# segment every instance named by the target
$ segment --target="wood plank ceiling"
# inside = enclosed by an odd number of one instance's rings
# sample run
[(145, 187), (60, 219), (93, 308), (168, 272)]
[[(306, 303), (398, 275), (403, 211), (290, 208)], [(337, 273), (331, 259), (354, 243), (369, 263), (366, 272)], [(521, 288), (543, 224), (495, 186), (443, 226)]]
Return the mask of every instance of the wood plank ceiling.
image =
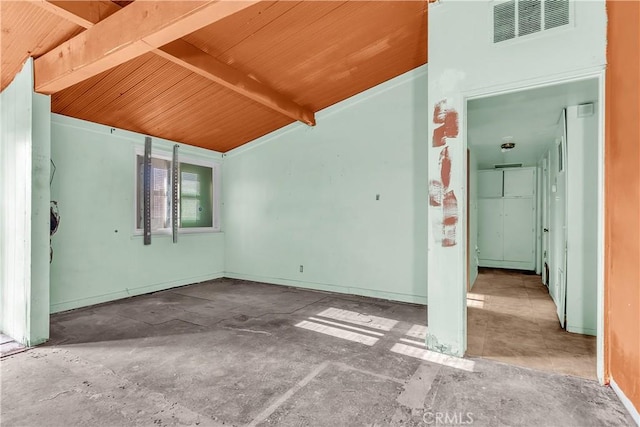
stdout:
[(1, 36), (0, 46), (1, 52), (1, 67), (0, 90), (3, 90), (12, 81), (14, 76), (18, 73), (29, 56), (37, 57), (47, 52), (58, 45), (83, 31), (84, 29), (64, 19), (54, 15), (33, 4), (23, 1), (0, 1), (0, 14)]
[[(427, 5), (426, 1), (295, 1), (261, 2), (190, 34), (182, 39), (211, 56), (273, 89), (303, 107), (316, 112), (427, 62)], [(52, 95), (52, 112), (224, 152), (291, 123), (293, 119), (150, 52)], [(2, 1), (2, 83), (4, 88), (29, 54), (37, 57), (78, 33), (83, 29), (29, 3)], [(127, 2), (116, 2), (126, 6)]]

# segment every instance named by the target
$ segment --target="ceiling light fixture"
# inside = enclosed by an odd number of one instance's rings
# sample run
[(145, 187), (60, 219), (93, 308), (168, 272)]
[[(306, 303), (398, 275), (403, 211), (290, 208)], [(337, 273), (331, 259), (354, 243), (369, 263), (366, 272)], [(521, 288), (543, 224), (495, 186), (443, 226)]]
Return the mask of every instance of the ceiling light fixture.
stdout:
[(512, 137), (505, 137), (507, 138), (503, 138), (503, 142), (500, 147), (501, 147), (501, 150), (503, 153), (508, 151), (514, 148), (515, 147), (515, 143), (513, 142)]

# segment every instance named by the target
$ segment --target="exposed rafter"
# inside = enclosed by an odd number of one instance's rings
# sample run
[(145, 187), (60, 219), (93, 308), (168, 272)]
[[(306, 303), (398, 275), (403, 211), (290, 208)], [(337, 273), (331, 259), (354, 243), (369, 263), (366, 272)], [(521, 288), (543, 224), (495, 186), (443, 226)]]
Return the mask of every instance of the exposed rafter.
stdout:
[(35, 85), (37, 92), (54, 93), (151, 51), (156, 48), (168, 43), (257, 3), (257, 1), (207, 1), (154, 2), (135, 2), (122, 10), (101, 21), (91, 28), (53, 49), (35, 61)]
[(229, 66), (219, 61), (210, 55), (183, 40), (177, 40), (160, 48), (156, 53), (165, 58), (215, 82), (243, 95), (276, 111), (311, 126), (316, 124), (313, 112), (300, 106), (278, 92)]
[[(314, 112), (299, 105), (277, 91), (228, 65), (181, 39), (177, 39), (161, 47), (143, 50), (140, 54), (152, 51), (166, 59), (286, 116), (311, 126), (316, 125)], [(49, 11), (87, 29), (95, 28), (99, 22), (103, 28), (108, 18), (122, 8), (111, 2), (86, 2), (38, 0), (34, 2)], [(70, 47), (74, 47), (73, 39), (36, 60), (36, 90), (45, 93), (53, 93), (96, 74), (94, 67), (103, 71), (95, 64), (88, 72), (62, 66), (62, 73), (66, 72), (75, 76), (69, 77), (64, 73), (56, 80), (51, 79), (43, 81), (44, 77), (38, 73), (49, 72), (51, 63), (57, 61), (53, 55), (38, 65), (40, 60), (55, 52), (61, 59), (67, 51), (67, 56), (74, 55)], [(105, 70), (124, 62), (119, 55), (111, 59), (117, 63), (106, 68)], [(223, 2), (250, 5), (256, 2), (234, 2)], [(137, 48), (132, 46), (130, 51), (136, 56)], [(94, 39), (90, 37), (81, 39), (82, 43)], [(119, 18), (122, 11), (108, 21)], [(126, 8), (127, 11), (137, 3), (146, 2), (136, 2)], [(198, 28), (191, 27), (188, 34)], [(113, 24), (105, 30), (111, 31)], [(156, 36), (153, 40), (158, 40), (161, 36)], [(235, 10), (241, 10), (236, 5)], [(211, 21), (220, 19), (225, 15)], [(82, 66), (85, 61), (80, 61)], [(97, 58), (98, 62), (103, 58)], [(82, 36), (85, 32), (75, 38)]]

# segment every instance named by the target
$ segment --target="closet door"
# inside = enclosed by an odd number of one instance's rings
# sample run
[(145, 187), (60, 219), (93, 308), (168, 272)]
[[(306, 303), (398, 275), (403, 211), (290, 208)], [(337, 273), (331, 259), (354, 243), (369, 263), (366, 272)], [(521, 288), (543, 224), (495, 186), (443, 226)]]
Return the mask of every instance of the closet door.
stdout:
[(478, 242), (480, 265), (482, 265), (482, 260), (502, 261), (504, 253), (503, 244), (503, 199), (493, 198), (495, 199), (478, 199)]
[(478, 198), (498, 198), (503, 196), (503, 170), (480, 170), (478, 173)]
[(503, 197), (534, 197), (536, 181), (535, 180), (535, 170), (532, 168), (520, 169), (513, 168), (515, 169), (504, 169), (504, 190)]
[(526, 262), (531, 264), (531, 269), (533, 269), (535, 260), (535, 221), (534, 198), (503, 198), (504, 206), (504, 261)]

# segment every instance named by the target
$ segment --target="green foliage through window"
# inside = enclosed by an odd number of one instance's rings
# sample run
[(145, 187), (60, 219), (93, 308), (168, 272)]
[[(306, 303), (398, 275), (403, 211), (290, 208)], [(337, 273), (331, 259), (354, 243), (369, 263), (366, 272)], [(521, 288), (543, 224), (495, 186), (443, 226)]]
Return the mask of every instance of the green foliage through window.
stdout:
[(201, 166), (184, 163), (180, 163), (180, 227), (184, 228), (199, 227), (213, 227), (213, 175), (211, 167)]
[[(179, 197), (180, 211), (180, 228), (212, 228), (214, 224), (214, 167), (197, 165), (189, 163), (181, 162), (180, 167)], [(151, 202), (152, 230), (166, 229), (170, 227), (171, 221), (171, 161), (152, 157), (152, 172), (151, 183), (152, 193)], [(137, 155), (137, 188), (136, 211), (136, 229), (143, 229), (143, 156)]]

